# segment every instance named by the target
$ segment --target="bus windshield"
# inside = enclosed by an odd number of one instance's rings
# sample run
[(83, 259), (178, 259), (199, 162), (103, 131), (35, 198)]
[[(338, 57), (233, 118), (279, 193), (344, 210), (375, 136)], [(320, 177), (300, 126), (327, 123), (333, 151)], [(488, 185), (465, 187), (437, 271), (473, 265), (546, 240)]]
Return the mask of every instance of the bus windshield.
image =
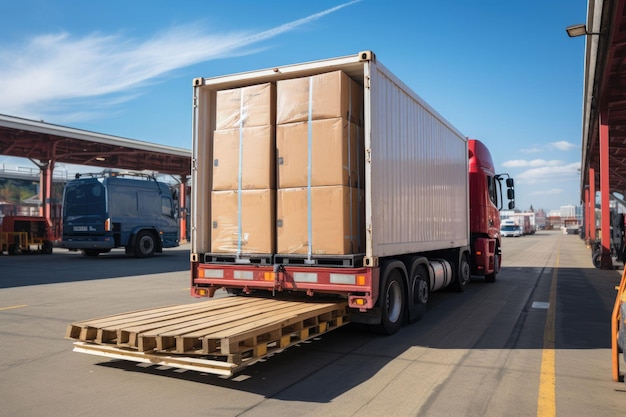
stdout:
[(73, 217), (89, 215), (95, 215), (106, 216), (106, 207), (105, 188), (98, 180), (92, 181), (77, 181), (68, 183), (65, 190), (63, 208), (65, 217)]

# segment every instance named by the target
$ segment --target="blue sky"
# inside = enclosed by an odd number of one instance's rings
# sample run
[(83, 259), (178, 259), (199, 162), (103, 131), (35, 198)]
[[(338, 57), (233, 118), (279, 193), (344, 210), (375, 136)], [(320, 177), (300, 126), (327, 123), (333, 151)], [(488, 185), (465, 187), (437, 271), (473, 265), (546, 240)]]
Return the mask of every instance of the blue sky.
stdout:
[[(516, 180), (516, 202), (519, 209), (558, 209), (561, 205), (579, 204), (584, 38), (568, 38), (564, 27), (586, 21), (587, 0), (465, 0), (433, 1), (377, 0), (260, 1), (246, 0), (216, 1), (126, 1), (88, 2), (77, 0), (0, 0), (3, 17), (0, 27), (0, 113), (176, 147), (191, 148), (191, 84), (193, 77), (207, 77), (354, 54), (362, 50), (374, 50), (378, 59), (465, 135), (482, 140), (491, 149), (498, 172), (509, 172)], [(0, 167), (16, 163), (30, 167), (30, 161), (0, 156)]]

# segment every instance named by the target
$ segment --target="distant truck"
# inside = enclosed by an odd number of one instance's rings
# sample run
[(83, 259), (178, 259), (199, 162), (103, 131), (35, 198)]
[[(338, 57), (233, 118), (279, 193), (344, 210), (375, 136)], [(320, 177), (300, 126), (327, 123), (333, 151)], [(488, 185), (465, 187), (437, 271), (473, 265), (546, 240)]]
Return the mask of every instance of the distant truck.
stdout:
[(500, 231), (502, 237), (519, 237), (523, 235), (522, 231), (522, 227), (514, 220), (510, 219), (505, 219), (507, 220), (502, 220), (501, 224)]
[(33, 253), (51, 254), (53, 250), (53, 240), (50, 225), (44, 217), (30, 216), (4, 216), (0, 225), (0, 254), (5, 252), (10, 255)]
[(63, 200), (63, 214), (62, 239), (59, 246), (72, 250), (81, 250), (84, 256), (97, 256), (102, 253), (110, 252), (112, 248), (125, 247), (126, 254), (138, 257), (150, 257), (166, 248), (177, 247), (179, 243), (179, 229), (175, 209), (174, 198), (167, 184), (157, 181), (153, 175), (131, 172), (118, 172), (107, 170), (96, 174), (77, 174), (75, 179), (66, 184)]
[(519, 226), (521, 230), (521, 235), (523, 236), (532, 234), (535, 232), (534, 225), (534, 217), (535, 219), (534, 213), (514, 213), (513, 218)]

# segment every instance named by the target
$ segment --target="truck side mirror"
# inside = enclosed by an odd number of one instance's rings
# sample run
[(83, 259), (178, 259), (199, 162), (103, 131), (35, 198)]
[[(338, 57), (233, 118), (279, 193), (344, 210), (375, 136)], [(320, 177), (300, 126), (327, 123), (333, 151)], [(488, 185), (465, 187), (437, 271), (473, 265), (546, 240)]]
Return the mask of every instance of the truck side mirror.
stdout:
[(508, 204), (509, 211), (510, 210), (511, 210), (515, 208), (515, 203), (514, 201), (510, 201)]
[(512, 178), (507, 178), (506, 180), (506, 184), (508, 188), (513, 188), (514, 186), (514, 179)]
[(508, 190), (507, 188), (507, 198), (510, 200), (514, 200), (515, 196), (515, 193), (513, 189), (509, 188)]

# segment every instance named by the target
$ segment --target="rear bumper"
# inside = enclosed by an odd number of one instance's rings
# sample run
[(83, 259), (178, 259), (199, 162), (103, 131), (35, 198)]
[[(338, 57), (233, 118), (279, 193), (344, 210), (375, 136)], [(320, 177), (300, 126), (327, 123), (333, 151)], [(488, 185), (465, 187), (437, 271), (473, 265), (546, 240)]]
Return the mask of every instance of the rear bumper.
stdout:
[(70, 238), (64, 237), (59, 244), (59, 247), (63, 248), (72, 249), (111, 249), (115, 247), (114, 237), (72, 237)]

